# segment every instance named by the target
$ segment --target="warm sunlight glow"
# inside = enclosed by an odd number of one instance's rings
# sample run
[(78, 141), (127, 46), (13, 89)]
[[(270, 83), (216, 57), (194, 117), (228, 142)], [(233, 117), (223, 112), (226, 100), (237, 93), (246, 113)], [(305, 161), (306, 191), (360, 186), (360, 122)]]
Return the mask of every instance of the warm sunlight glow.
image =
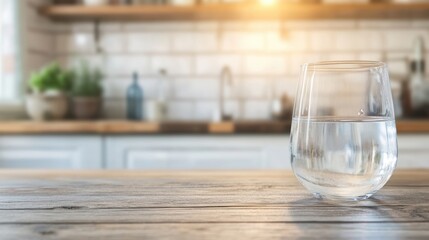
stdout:
[(273, 5), (277, 3), (277, 0), (259, 0), (260, 4), (264, 6), (269, 6)]

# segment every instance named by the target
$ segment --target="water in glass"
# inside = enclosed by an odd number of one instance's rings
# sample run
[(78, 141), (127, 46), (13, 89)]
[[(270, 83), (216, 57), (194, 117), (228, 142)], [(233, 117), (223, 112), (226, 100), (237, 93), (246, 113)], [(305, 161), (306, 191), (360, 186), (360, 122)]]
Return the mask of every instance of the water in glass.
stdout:
[[(299, 181), (318, 198), (361, 200), (370, 197), (386, 183), (395, 169), (397, 158), (397, 143), (395, 122), (389, 82), (384, 64), (376, 62), (325, 62), (304, 67), (303, 75), (297, 95), (291, 129), (291, 158), (293, 170)], [(332, 91), (328, 91), (332, 80), (341, 86), (351, 86), (352, 82), (357, 83), (349, 94), (335, 98)], [(374, 69), (379, 75), (372, 76)], [(350, 76), (356, 77), (350, 82)], [(373, 86), (369, 90), (368, 85)]]

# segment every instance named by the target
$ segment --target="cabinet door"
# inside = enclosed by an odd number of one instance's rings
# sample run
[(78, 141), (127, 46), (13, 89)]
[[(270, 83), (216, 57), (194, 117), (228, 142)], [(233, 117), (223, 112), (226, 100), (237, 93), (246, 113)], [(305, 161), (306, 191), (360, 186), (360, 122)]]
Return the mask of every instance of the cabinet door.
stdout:
[(408, 135), (398, 135), (398, 168), (429, 168), (429, 135), (406, 134)]
[(163, 136), (137, 137), (108, 137), (107, 142), (107, 168), (116, 169), (207, 169), (260, 169), (289, 168), (289, 157), (288, 136), (278, 136), (265, 137), (257, 136)]
[(13, 168), (36, 169), (97, 169), (102, 168), (102, 158), (101, 137), (91, 136), (0, 136), (0, 168)]

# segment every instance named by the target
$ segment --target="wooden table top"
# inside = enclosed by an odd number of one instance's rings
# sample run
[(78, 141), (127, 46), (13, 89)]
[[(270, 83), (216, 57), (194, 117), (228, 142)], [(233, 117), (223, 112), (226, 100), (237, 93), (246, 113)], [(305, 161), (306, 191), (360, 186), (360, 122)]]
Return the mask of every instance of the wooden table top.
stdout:
[(332, 238), (363, 239), (414, 238), (429, 239), (429, 170), (399, 170), (395, 172), (389, 183), (370, 200), (359, 202), (348, 202), (337, 204), (315, 199), (302, 187), (298, 183), (290, 171), (219, 172), (152, 172), (126, 171), (104, 172), (14, 171), (0, 170), (0, 239), (180, 239), (257, 239)]

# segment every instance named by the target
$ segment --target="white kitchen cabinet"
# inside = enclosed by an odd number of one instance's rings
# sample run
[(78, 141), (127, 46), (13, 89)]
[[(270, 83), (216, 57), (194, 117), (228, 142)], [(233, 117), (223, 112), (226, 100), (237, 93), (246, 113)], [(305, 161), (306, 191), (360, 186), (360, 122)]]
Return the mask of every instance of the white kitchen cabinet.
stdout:
[(425, 134), (402, 134), (398, 136), (398, 162), (397, 164), (398, 168), (429, 168), (429, 135)]
[[(161, 136), (112, 136), (107, 138), (106, 145), (106, 167), (112, 169), (185, 169), (290, 169), (289, 135), (264, 135), (212, 136), (208, 135), (202, 136)], [(398, 168), (429, 168), (429, 135), (407, 134), (399, 134), (398, 139), (399, 151)]]
[[(55, 169), (158, 169), (163, 170), (232, 169), (290, 169), (289, 135), (235, 135), (231, 136), (201, 135), (162, 135), (140, 136), (124, 135), (120, 136), (80, 135), (19, 135), (14, 136), (0, 136), (0, 168)], [(429, 168), (429, 135), (423, 134), (400, 134), (398, 137), (399, 151), (398, 168)]]
[(235, 136), (213, 136), (208, 135), (204, 136), (163, 136), (112, 136), (107, 138), (106, 145), (106, 166), (110, 169), (164, 169), (168, 170), (193, 169), (281, 169), (290, 168), (289, 139), (288, 135), (258, 136), (251, 136), (247, 135)]
[(56, 135), (48, 136), (32, 135), (30, 136), (0, 136), (0, 168), (43, 169), (98, 169), (102, 168), (102, 138), (97, 136), (60, 136)]

